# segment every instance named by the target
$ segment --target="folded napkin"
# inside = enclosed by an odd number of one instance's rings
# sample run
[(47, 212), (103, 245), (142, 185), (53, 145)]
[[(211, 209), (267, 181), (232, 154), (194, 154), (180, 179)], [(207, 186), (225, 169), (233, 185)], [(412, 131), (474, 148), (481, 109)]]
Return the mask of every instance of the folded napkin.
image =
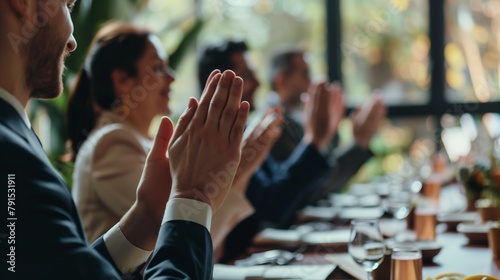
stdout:
[(327, 278), (332, 273), (336, 266), (332, 264), (320, 265), (303, 265), (281, 266), (258, 266), (242, 267), (219, 264), (215, 264), (214, 269), (214, 280), (241, 280), (270, 279), (274, 280), (283, 279), (309, 279), (322, 280)]
[(341, 269), (355, 278), (360, 280), (364, 280), (367, 278), (367, 274), (363, 267), (355, 262), (349, 254), (345, 253), (340, 253), (342, 254), (329, 254), (325, 255), (325, 259), (332, 263), (336, 265)]

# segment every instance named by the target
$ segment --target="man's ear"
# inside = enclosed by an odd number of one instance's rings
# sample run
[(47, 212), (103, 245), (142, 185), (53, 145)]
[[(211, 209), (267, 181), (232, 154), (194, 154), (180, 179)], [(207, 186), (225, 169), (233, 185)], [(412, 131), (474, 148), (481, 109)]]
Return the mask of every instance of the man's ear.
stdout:
[(37, 1), (39, 0), (7, 0), (13, 10), (20, 18), (29, 19), (36, 13), (36, 9)]
[(111, 73), (111, 78), (114, 90), (118, 98), (119, 97), (128, 93), (132, 90), (133, 82), (133, 78), (125, 71), (121, 69), (114, 69)]

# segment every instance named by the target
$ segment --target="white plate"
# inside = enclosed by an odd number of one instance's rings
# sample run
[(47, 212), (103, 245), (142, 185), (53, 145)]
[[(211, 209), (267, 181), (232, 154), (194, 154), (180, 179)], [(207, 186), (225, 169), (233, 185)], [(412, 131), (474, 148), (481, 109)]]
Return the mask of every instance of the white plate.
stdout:
[(393, 240), (389, 239), (387, 241), (386, 239), (386, 244), (389, 248), (402, 247), (415, 247), (419, 249), (422, 253), (422, 257), (424, 261), (429, 261), (440, 252), (443, 246), (439, 243), (434, 241), (413, 241), (397, 242)]
[(336, 216), (338, 212), (338, 208), (330, 207), (311, 206), (307, 206), (301, 211), (300, 216), (300, 218), (303, 219), (327, 220), (333, 220)]
[(349, 189), (349, 191), (351, 194), (358, 195), (362, 195), (377, 194), (377, 184), (373, 183), (355, 183), (357, 184), (352, 184)]
[(263, 245), (272, 244), (291, 245), (295, 245), (299, 243), (303, 234), (297, 230), (285, 230), (279, 229), (267, 228), (260, 232), (254, 239), (255, 244)]
[(381, 200), (379, 196), (380, 195), (366, 195), (358, 198), (359, 204), (359, 206), (364, 207), (375, 207), (380, 205), (381, 204)]
[(350, 220), (363, 219), (377, 219), (383, 216), (384, 212), (382, 208), (380, 207), (365, 207), (361, 208), (357, 207), (353, 208), (346, 208), (341, 210), (338, 215), (340, 219)]
[(350, 234), (350, 229), (339, 229), (338, 230), (322, 231), (316, 232), (312, 232), (307, 234), (302, 238), (303, 242), (309, 244), (318, 245), (341, 244), (345, 244), (349, 242)]
[(354, 207), (358, 206), (363, 207), (374, 207), (380, 205), (381, 201), (379, 195), (373, 194), (363, 194), (359, 195), (347, 194), (332, 194), (329, 198), (330, 203), (334, 207)]
[(446, 223), (451, 222), (472, 222), (479, 221), (480, 217), (479, 213), (475, 212), (462, 212), (458, 213), (448, 213), (438, 214), (437, 218), (438, 222)]
[(273, 280), (292, 279), (326, 279), (333, 271), (337, 267), (332, 264), (313, 265), (315, 264), (301, 265), (273, 266), (258, 266), (242, 267), (219, 264), (214, 264), (213, 280), (226, 280), (265, 279)]
[(379, 219), (379, 224), (380, 230), (383, 235), (387, 237), (392, 237), (396, 235), (397, 234), (401, 233), (406, 230), (407, 226), (406, 220), (401, 220), (393, 219), (381, 218), (383, 219)]
[(331, 203), (333, 207), (353, 207), (358, 206), (359, 202), (358, 198), (354, 195), (346, 194), (333, 194), (329, 196), (330, 203)]
[(315, 245), (342, 244), (349, 242), (350, 229), (339, 229), (326, 231), (306, 232), (297, 229), (285, 230), (268, 228), (260, 232), (254, 239), (254, 243), (260, 245), (264, 245), (277, 244), (290, 246), (303, 244), (303, 243)]
[(437, 216), (437, 220), (439, 223), (443, 223), (447, 225), (448, 229), (448, 230), (453, 231), (457, 230), (457, 227), (459, 223), (466, 222), (474, 223), (481, 220), (479, 213), (475, 212), (460, 212), (458, 213), (446, 213), (438, 214)]
[(468, 238), (470, 243), (487, 243), (488, 241), (487, 234), (490, 226), (487, 224), (471, 223), (465, 222), (467, 223), (462, 223), (458, 224), (457, 229), (458, 232), (462, 233)]
[(457, 230), (462, 233), (482, 233), (487, 234), (490, 227), (488, 224), (479, 223), (481, 224), (476, 223), (472, 223), (464, 222), (466, 223), (461, 223), (457, 226)]

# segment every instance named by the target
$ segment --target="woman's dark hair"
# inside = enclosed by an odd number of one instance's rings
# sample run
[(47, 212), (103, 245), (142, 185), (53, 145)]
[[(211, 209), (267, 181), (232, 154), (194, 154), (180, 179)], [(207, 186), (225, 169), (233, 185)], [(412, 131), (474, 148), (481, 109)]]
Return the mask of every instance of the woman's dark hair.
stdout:
[(70, 93), (70, 97), (67, 108), (66, 119), (67, 130), (73, 153), (73, 160), (75, 159), (80, 147), (94, 127), (99, 111), (104, 110), (111, 110), (115, 104), (116, 98), (112, 78), (111, 78), (113, 70), (118, 69), (125, 71), (129, 76), (137, 76), (137, 70), (136, 66), (137, 62), (144, 52), (151, 33), (128, 24), (118, 23), (112, 23), (102, 28), (95, 37), (88, 51), (83, 68), (78, 75), (76, 82)]

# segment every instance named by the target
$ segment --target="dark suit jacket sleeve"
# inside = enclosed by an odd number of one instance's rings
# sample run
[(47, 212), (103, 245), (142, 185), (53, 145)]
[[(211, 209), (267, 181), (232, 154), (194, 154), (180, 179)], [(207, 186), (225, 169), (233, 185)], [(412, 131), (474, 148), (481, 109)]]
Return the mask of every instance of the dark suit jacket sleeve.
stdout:
[[(6, 207), (7, 193), (15, 193), (15, 200), (12, 206), (10, 218), (16, 218), (8, 222), (12, 227), (0, 226), (0, 258), (1, 264), (0, 279), (77, 280), (124, 279), (117, 270), (101, 238), (91, 246), (88, 246), (77, 211), (68, 188), (49, 162), (36, 138), (20, 119), (16, 112), (12, 113), (13, 118), (5, 118), (5, 113), (10, 107), (2, 109), (0, 101), (0, 174), (3, 182), (4, 198), (2, 205)], [(200, 225), (184, 222), (167, 222), (161, 228), (160, 236), (149, 274), (157, 279), (210, 279), (212, 275), (212, 249), (210, 236), (207, 230)], [(7, 180), (10, 174), (14, 175), (12, 187), (8, 187)], [(7, 222), (7, 209), (5, 208), (0, 217)], [(11, 261), (14, 272), (8, 270), (7, 258)], [(14, 132), (15, 128), (25, 129), (22, 133)], [(16, 122), (9, 123), (15, 116), (20, 120)], [(8, 127), (2, 124), (8, 122)], [(15, 189), (10, 192), (6, 189)]]
[(257, 215), (273, 223), (281, 224), (284, 218), (288, 219), (290, 213), (294, 213), (305, 198), (310, 196), (316, 189), (318, 185), (315, 180), (324, 176), (330, 171), (330, 167), (326, 159), (314, 146), (301, 143), (295, 150), (293, 154), (283, 163), (278, 164), (268, 157), (262, 166), (252, 178), (247, 189), (247, 196), (253, 205)]
[[(15, 273), (5, 271), (6, 267), (2, 265), (2, 274), (6, 273), (1, 279), (121, 279), (121, 275), (115, 270), (109, 259), (107, 260), (86, 244), (77, 213), (68, 190), (62, 181), (45, 160), (34, 156), (29, 150), (24, 149), (17, 145), (0, 140), (2, 156), (0, 163), (0, 176), (6, 181), (8, 174), (15, 174), (15, 209), (13, 217), (16, 217), (14, 231), (15, 239), (6, 246), (2, 246), (1, 256), (5, 256), (13, 247), (15, 254)], [(1, 227), (0, 233), (5, 233), (5, 227)], [(4, 185), (4, 190), (8, 187)], [(5, 245), (4, 240), (1, 245)]]
[(313, 203), (329, 194), (329, 193), (341, 191), (346, 185), (349, 180), (358, 172), (362, 165), (372, 157), (373, 153), (368, 149), (363, 149), (354, 143), (342, 149), (337, 149), (332, 156), (333, 166), (331, 173), (325, 178), (325, 181), (322, 185), (309, 199), (309, 203)]
[(180, 221), (168, 221), (163, 224), (161, 228), (156, 247), (150, 262), (147, 267), (145, 273), (145, 279), (212, 279), (213, 273), (213, 252), (210, 234), (206, 228), (194, 222)]
[[(5, 276), (0, 279), (71, 279), (124, 279), (113, 263), (101, 238), (88, 247), (77, 226), (81, 221), (74, 219), (70, 213), (74, 211), (70, 196), (54, 196), (51, 192), (39, 187), (41, 185), (48, 189), (62, 187), (48, 181), (43, 181), (43, 176), (38, 180), (25, 180), (31, 177), (25, 172), (15, 168), (12, 173), (16, 173), (16, 198), (19, 203), (15, 213), (17, 217), (15, 235), (16, 272)], [(213, 254), (210, 235), (204, 227), (194, 223), (177, 221), (165, 223), (162, 227), (157, 245), (145, 279), (208, 279), (212, 277)], [(6, 256), (8, 250), (2, 250), (2, 255)], [(7, 174), (2, 171), (2, 177), (7, 178)]]

